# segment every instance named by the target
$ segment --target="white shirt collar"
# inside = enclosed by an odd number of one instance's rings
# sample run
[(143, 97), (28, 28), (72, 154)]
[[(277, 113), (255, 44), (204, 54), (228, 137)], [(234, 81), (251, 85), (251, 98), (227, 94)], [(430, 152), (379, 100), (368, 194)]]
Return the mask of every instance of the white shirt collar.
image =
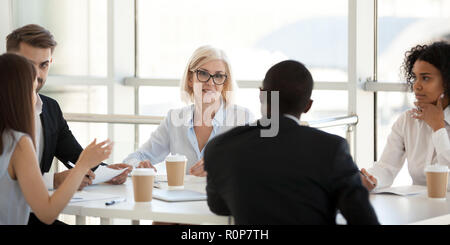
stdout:
[(293, 120), (299, 125), (301, 125), (299, 118), (296, 118), (295, 116), (288, 114), (283, 114), (284, 116)]
[(444, 119), (446, 123), (447, 121), (447, 124), (450, 124), (450, 105), (448, 106), (444, 109)]
[(35, 107), (35, 111), (36, 115), (40, 115), (42, 112), (43, 103), (39, 95), (40, 94), (36, 94), (37, 99), (36, 102)]

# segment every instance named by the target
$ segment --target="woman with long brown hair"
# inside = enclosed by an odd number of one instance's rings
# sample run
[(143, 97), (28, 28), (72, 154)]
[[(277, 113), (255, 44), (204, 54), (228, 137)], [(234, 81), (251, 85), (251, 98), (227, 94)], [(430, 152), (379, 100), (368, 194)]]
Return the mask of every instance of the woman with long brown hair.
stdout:
[(30, 207), (41, 221), (48, 224), (52, 223), (67, 204), (77, 189), (88, 170), (109, 157), (112, 147), (108, 140), (98, 144), (94, 141), (86, 147), (79, 158), (73, 172), (67, 177), (62, 185), (50, 196), (43, 181), (36, 155), (34, 137), (34, 111), (33, 106), (36, 99), (37, 78), (34, 66), (23, 57), (12, 54), (2, 54), (0, 58), (0, 224), (27, 224), (30, 211)]

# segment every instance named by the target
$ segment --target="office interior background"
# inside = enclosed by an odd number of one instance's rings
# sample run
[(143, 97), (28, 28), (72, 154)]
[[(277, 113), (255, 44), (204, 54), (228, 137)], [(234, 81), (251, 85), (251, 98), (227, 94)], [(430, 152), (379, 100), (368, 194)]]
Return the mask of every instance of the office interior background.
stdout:
[[(111, 138), (116, 144), (109, 163), (118, 163), (149, 138), (169, 109), (183, 106), (180, 97), (179, 81), (192, 52), (199, 46), (208, 44), (221, 48), (228, 54), (239, 89), (236, 96), (237, 104), (249, 108), (256, 117), (260, 117), (259, 88), (266, 71), (275, 63), (288, 59), (295, 59), (305, 64), (312, 72), (316, 84), (311, 98), (315, 101), (312, 110), (301, 118), (325, 131), (347, 138), (357, 167), (370, 167), (380, 157), (393, 123), (402, 112), (412, 107), (413, 98), (400, 73), (404, 53), (413, 46), (437, 40), (450, 40), (450, 0), (244, 0), (163, 0), (0, 0), (0, 53), (5, 52), (5, 38), (13, 29), (32, 23), (41, 25), (51, 31), (58, 43), (49, 77), (41, 93), (56, 99), (61, 106), (72, 132), (83, 147), (94, 138), (102, 139)], [(412, 184), (405, 165), (393, 185)], [(55, 163), (53, 171), (65, 170), (64, 165)]]

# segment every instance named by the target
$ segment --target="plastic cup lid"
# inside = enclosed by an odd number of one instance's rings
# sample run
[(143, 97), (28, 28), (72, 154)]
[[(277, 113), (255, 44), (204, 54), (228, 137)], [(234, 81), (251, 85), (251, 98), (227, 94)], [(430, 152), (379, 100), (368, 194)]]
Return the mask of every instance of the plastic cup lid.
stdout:
[(448, 172), (449, 170), (448, 166), (444, 165), (435, 164), (433, 165), (429, 165), (425, 167), (425, 172)]
[(171, 162), (176, 162), (187, 161), (187, 160), (186, 156), (177, 154), (173, 155), (171, 155), (167, 156), (166, 161)]
[(156, 174), (154, 170), (155, 169), (149, 168), (137, 168), (133, 169), (133, 170), (131, 174), (133, 176), (154, 176)]

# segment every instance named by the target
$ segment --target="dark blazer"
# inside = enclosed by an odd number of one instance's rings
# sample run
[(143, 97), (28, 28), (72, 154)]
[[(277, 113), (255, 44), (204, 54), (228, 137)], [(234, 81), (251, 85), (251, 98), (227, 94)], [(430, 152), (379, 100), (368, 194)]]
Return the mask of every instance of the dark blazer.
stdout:
[[(39, 95), (42, 101), (42, 112), (40, 115), (42, 125), (43, 139), (43, 149), (42, 158), (40, 164), (41, 173), (43, 174), (49, 172), (54, 157), (58, 158), (70, 170), (72, 167), (66, 163), (70, 161), (75, 164), (77, 161), (83, 149), (71, 132), (64, 117), (59, 105), (56, 100), (40, 94)], [(31, 211), (28, 225), (42, 225), (43, 223)], [(63, 222), (56, 220), (53, 225), (64, 224)], [(91, 169), (94, 171), (97, 167)]]
[(300, 126), (292, 119), (281, 116), (278, 136), (268, 138), (260, 137), (261, 126), (243, 126), (235, 128), (211, 140), (206, 147), (204, 152), (205, 168), (207, 172), (207, 186), (208, 204), (212, 212), (221, 215), (230, 215), (234, 216), (236, 224), (336, 224), (336, 217), (338, 209), (346, 219), (348, 224), (379, 224), (375, 213), (369, 201), (368, 192), (361, 182), (358, 170), (348, 150), (348, 145), (345, 139), (310, 127)]
[[(83, 149), (71, 132), (64, 117), (59, 105), (56, 100), (40, 94), (39, 95), (42, 101), (42, 112), (40, 116), (42, 126), (44, 141), (44, 146), (42, 158), (40, 164), (41, 173), (43, 174), (49, 172), (54, 157), (58, 158), (67, 168), (73, 168), (66, 163), (70, 161), (75, 164), (77, 161)], [(94, 171), (97, 168), (93, 168)]]

